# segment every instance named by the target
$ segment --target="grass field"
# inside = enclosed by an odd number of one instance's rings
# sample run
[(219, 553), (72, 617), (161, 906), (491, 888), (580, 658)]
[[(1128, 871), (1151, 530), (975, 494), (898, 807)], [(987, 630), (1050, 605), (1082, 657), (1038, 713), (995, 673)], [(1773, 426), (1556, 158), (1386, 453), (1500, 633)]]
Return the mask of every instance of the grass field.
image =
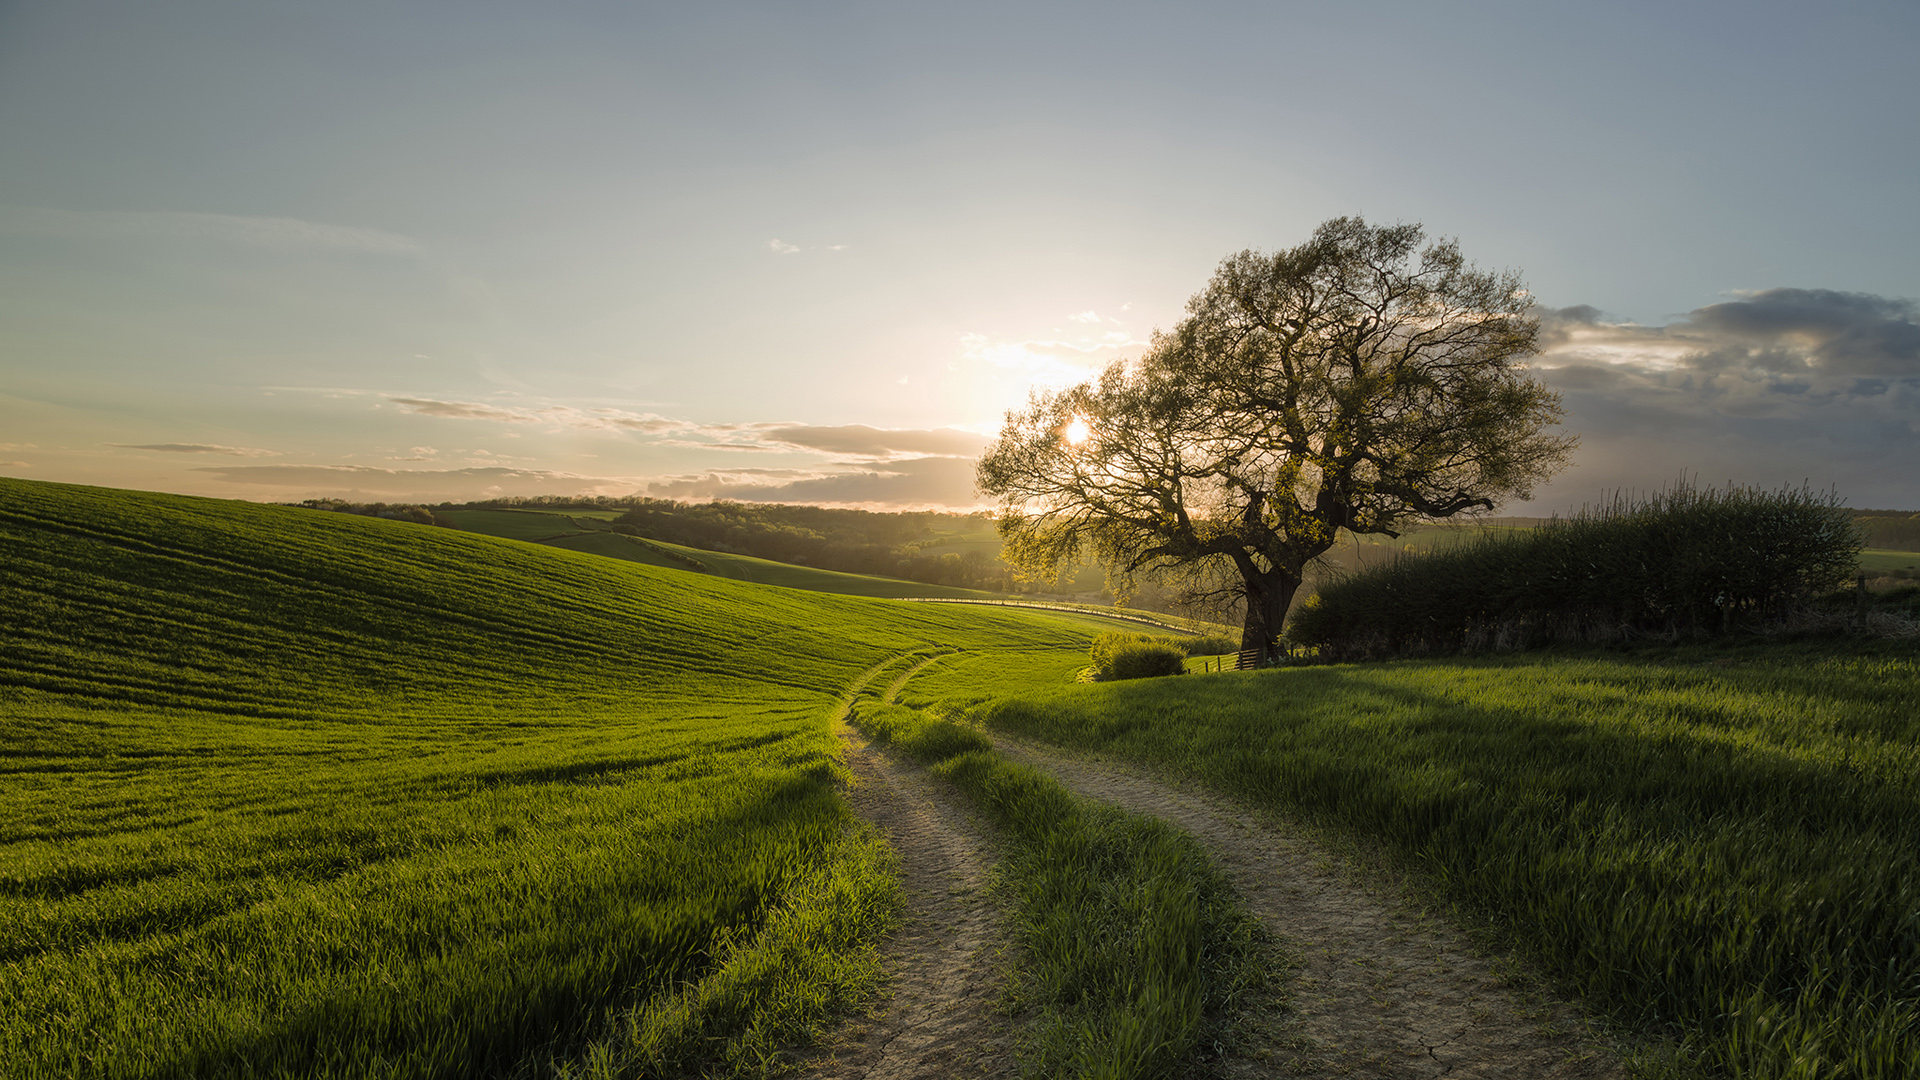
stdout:
[(1636, 1029), (1676, 1033), (1684, 1071), (1735, 1077), (1908, 1077), (1920, 1075), (1920, 651), (1913, 646), (1800, 644), (1626, 654), (1560, 655), (1275, 670), (1048, 689), (984, 706), (989, 726), (1162, 767), (1236, 796), (1386, 844), (1429, 873), (1468, 911), (1490, 917), (1526, 949)]
[(573, 1061), (618, 1061), (629, 1073), (754, 1069), (773, 1048), (806, 1035), (873, 985), (872, 943), (893, 913), (895, 884), (885, 847), (853, 820), (835, 791), (836, 747), (825, 722), (848, 684), (893, 655), (934, 646), (1081, 657), (1091, 633), (1061, 618), (993, 608), (904, 604), (764, 587), (430, 527), (278, 507), (6, 480), (0, 483), (0, 885), (0, 1074), (20, 1076), (457, 1076), (538, 1072)]
[(1893, 571), (1920, 571), (1920, 553), (1875, 549), (1862, 550), (1859, 560), (1861, 570), (1869, 575), (1886, 573)]
[[(700, 549), (653, 540), (638, 542), (603, 529), (602, 523), (617, 515), (607, 512), (570, 514), (509, 510), (442, 511), (459, 529), (491, 536), (542, 543), (550, 546), (685, 571), (698, 564), (708, 574), (732, 580), (844, 595), (889, 598), (925, 597), (990, 598), (998, 594), (931, 584), (811, 568), (748, 556)], [(662, 557), (662, 552), (677, 553), (682, 558)]]

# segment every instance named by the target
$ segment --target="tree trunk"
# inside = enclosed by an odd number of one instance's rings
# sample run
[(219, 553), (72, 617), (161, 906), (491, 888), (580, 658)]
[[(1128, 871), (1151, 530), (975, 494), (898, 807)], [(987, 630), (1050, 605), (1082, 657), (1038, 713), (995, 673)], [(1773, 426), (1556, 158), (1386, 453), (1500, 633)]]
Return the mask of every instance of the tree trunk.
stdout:
[(1246, 600), (1246, 609), (1241, 650), (1259, 649), (1263, 656), (1272, 656), (1288, 610), (1301, 581), (1301, 575), (1275, 571), (1261, 574), (1243, 572)]

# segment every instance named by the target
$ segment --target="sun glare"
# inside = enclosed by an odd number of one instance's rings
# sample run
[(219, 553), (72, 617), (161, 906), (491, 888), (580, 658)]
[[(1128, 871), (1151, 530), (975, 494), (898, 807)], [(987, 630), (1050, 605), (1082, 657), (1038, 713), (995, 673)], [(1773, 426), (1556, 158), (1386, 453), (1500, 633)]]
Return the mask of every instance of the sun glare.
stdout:
[(1083, 418), (1075, 417), (1064, 429), (1063, 435), (1067, 443), (1071, 445), (1079, 445), (1085, 442), (1091, 433), (1091, 429)]

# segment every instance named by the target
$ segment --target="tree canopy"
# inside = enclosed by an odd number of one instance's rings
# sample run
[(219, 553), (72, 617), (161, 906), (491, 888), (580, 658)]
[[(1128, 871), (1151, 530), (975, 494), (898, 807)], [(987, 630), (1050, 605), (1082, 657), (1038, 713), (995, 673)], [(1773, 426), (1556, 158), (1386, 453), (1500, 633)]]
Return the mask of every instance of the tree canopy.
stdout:
[(1522, 497), (1564, 465), (1576, 439), (1551, 431), (1562, 415), (1558, 396), (1534, 379), (1521, 361), (1536, 351), (1537, 321), (1518, 275), (1480, 271), (1467, 263), (1452, 239), (1427, 243), (1420, 225), (1371, 226), (1356, 217), (1328, 220), (1304, 244), (1278, 253), (1243, 252), (1227, 257), (1172, 332), (1156, 332), (1144, 357), (1110, 365), (1098, 379), (1056, 392), (1036, 392), (1025, 409), (1013, 411), (978, 466), (979, 487), (999, 502), (1007, 557), (1026, 574), (1047, 575), (1090, 553), (1124, 583), (1139, 575), (1185, 581), (1196, 595), (1245, 599), (1244, 648), (1271, 649), (1309, 562), (1334, 546), (1339, 530), (1397, 536), (1404, 525), (1492, 509), (1505, 498)]

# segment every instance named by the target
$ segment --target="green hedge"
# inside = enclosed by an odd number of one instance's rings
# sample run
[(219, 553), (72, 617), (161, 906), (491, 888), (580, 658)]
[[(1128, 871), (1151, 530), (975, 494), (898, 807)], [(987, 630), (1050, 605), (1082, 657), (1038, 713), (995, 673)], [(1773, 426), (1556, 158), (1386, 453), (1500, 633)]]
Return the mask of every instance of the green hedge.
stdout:
[(1089, 649), (1096, 675), (1103, 680), (1129, 679), (1184, 674), (1184, 659), (1187, 653), (1175, 640), (1125, 632), (1110, 632), (1097, 635)]
[(1371, 567), (1324, 586), (1297, 611), (1286, 633), (1292, 643), (1317, 647), (1326, 658), (1355, 658), (1423, 652), (1525, 647), (1554, 641), (1603, 640), (1634, 634), (1708, 633), (1785, 618), (1814, 596), (1839, 585), (1853, 572), (1861, 545), (1860, 531), (1835, 496), (1797, 488), (1768, 492), (1750, 488), (1700, 489), (1683, 482), (1664, 492), (1640, 498), (1621, 495), (1604, 505), (1517, 535), (1490, 533), (1458, 546)]

